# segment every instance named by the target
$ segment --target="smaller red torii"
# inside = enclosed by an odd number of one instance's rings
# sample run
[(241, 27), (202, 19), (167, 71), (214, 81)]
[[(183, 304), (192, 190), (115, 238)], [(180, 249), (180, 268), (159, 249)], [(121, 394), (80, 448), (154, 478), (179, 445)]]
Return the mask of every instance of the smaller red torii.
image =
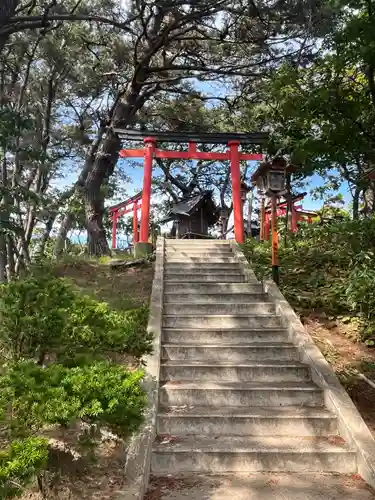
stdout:
[(133, 245), (139, 241), (138, 226), (138, 210), (141, 209), (142, 191), (141, 191), (129, 199), (110, 207), (109, 206), (108, 210), (113, 223), (112, 228), (112, 249), (116, 249), (117, 245), (117, 222), (118, 218), (126, 214), (133, 212)]
[[(308, 223), (312, 223), (312, 218), (316, 216), (316, 213), (314, 212), (303, 210), (302, 205), (295, 206), (295, 203), (303, 200), (307, 193), (302, 193), (294, 197), (293, 197), (291, 205), (291, 231), (295, 233), (298, 231), (298, 221), (306, 221), (306, 217)], [(264, 239), (268, 240), (269, 238), (271, 218), (271, 207), (266, 205), (264, 215), (264, 226), (263, 231)], [(277, 203), (276, 214), (277, 217), (281, 216), (285, 216), (287, 213), (287, 201)]]

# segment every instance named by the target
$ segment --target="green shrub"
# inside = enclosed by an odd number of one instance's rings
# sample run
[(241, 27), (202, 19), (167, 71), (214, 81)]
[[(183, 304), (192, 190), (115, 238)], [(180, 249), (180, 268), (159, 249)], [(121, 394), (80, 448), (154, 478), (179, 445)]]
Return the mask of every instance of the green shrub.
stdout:
[(26, 279), (13, 281), (0, 287), (0, 345), (2, 350), (14, 360), (35, 358), (41, 365), (47, 360), (55, 360), (72, 365), (78, 360), (101, 356), (111, 352), (126, 353), (138, 357), (152, 350), (152, 336), (147, 333), (147, 321), (148, 311), (147, 307), (121, 312), (112, 309), (105, 303), (100, 302), (75, 290), (71, 284), (63, 279), (54, 277), (47, 273), (38, 273)]
[(109, 361), (113, 354), (129, 354), (138, 358), (152, 350), (152, 337), (147, 331), (148, 308), (144, 307), (120, 313), (103, 303), (81, 293), (68, 281), (54, 276), (46, 269), (40, 266), (33, 270), (30, 276), (0, 286), (0, 350), (3, 356), (3, 362), (0, 366), (0, 431), (10, 444), (8, 448), (0, 452), (0, 498), (19, 495), (26, 484), (36, 475), (40, 478), (40, 474), (47, 465), (47, 441), (34, 437), (41, 433), (50, 425), (68, 427), (79, 422), (86, 422), (90, 431), (104, 427), (125, 437), (135, 431), (141, 423), (146, 402), (146, 396), (141, 384), (144, 375), (142, 371), (128, 371), (122, 366)]
[[(108, 304), (99, 302), (87, 296), (82, 295), (77, 297), (70, 311), (66, 335), (71, 351), (68, 355), (72, 361), (75, 355), (89, 352), (98, 354), (107, 352), (128, 353), (138, 358), (152, 350), (152, 336), (147, 333), (148, 310), (145, 306), (137, 309), (120, 312), (110, 308)], [(67, 350), (61, 355), (66, 359)]]
[(25, 358), (36, 358), (42, 363), (46, 353), (52, 353), (60, 348), (69, 316), (69, 312), (74, 300), (74, 293), (70, 286), (63, 280), (46, 275), (32, 276), (22, 280), (15, 280), (0, 286), (0, 337), (1, 347), (15, 359)]
[[(375, 219), (357, 221), (345, 220), (323, 225), (314, 224), (303, 227), (297, 234), (290, 237), (287, 248), (281, 244), (279, 253), (280, 263), (280, 288), (293, 306), (301, 311), (322, 310), (330, 315), (351, 315), (356, 317), (362, 329), (362, 340), (372, 335), (375, 330), (375, 296), (373, 292), (375, 288)], [(259, 243), (253, 239), (244, 244), (244, 251), (251, 263), (258, 278), (271, 278), (271, 247), (269, 242)]]
[(32, 362), (17, 362), (0, 377), (0, 391), (4, 391), (6, 397), (2, 398), (4, 416), (12, 419), (7, 422), (12, 434), (17, 437), (37, 432), (47, 424), (56, 424), (66, 427), (80, 420), (92, 424), (103, 425), (125, 436), (137, 429), (141, 422), (146, 401), (146, 397), (141, 385), (143, 371), (126, 371), (123, 367), (107, 362), (96, 362), (89, 365), (71, 368), (58, 364), (52, 364), (46, 367), (39, 366)]
[(36, 476), (46, 467), (48, 456), (48, 440), (41, 438), (30, 437), (25, 439), (17, 440), (13, 441), (8, 448), (4, 450), (0, 450), (0, 499), (9, 498), (18, 496), (22, 493), (22, 489)]

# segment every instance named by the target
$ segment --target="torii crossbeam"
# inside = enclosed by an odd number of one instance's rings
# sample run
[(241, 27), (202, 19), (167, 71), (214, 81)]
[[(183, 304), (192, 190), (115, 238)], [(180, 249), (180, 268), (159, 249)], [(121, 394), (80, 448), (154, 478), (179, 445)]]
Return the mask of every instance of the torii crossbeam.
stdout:
[[(126, 158), (144, 157), (144, 171), (142, 199), (141, 225), (139, 242), (144, 244), (148, 243), (149, 233), (149, 221), (153, 158), (177, 159), (230, 161), (231, 169), (235, 238), (238, 243), (244, 243), (244, 230), (241, 195), (240, 161), (247, 160), (254, 160), (259, 161), (263, 160), (263, 153), (248, 153), (239, 151), (239, 145), (266, 145), (268, 138), (268, 134), (259, 132), (246, 134), (238, 133), (195, 133), (173, 132), (157, 132), (120, 129), (113, 130), (122, 140), (144, 142), (144, 147), (139, 149), (122, 149), (119, 157)], [(222, 153), (218, 152), (204, 152), (198, 150), (197, 144), (228, 144), (228, 150)], [(157, 142), (168, 143), (188, 143), (188, 151), (180, 151), (162, 150), (157, 148)]]

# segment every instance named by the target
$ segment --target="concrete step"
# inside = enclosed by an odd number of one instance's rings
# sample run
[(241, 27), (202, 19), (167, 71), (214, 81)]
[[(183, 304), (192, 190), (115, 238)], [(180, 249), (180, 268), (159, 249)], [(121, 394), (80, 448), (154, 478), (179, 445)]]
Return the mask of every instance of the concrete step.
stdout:
[(213, 273), (219, 272), (217, 273), (223, 274), (228, 272), (232, 272), (241, 273), (241, 269), (239, 263), (236, 262), (232, 263), (228, 262), (222, 263), (209, 262), (203, 263), (184, 263), (186, 262), (173, 263), (166, 260), (165, 267), (165, 271), (180, 274), (190, 273), (194, 272)]
[(204, 273), (196, 274), (180, 274), (165, 272), (165, 281), (171, 283), (180, 283), (183, 279), (183, 282), (188, 283), (204, 283), (209, 282), (213, 283), (217, 282), (224, 283), (241, 283), (245, 282), (245, 276), (240, 273), (220, 274), (217, 273), (213, 274), (202, 274)]
[(307, 381), (311, 380), (310, 370), (307, 366), (298, 362), (288, 361), (245, 361), (239, 362), (217, 361), (212, 362), (198, 361), (164, 360), (161, 366), (160, 375), (162, 381), (180, 381), (193, 382), (197, 380), (203, 380), (215, 382), (280, 382), (292, 382)]
[(226, 500), (230, 499), (239, 500), (374, 500), (374, 490), (358, 475), (349, 475), (333, 473), (279, 473), (262, 471), (249, 473), (205, 474), (190, 473), (180, 474), (169, 473), (165, 474), (158, 474), (152, 473), (149, 491), (146, 496), (147, 500)]
[(164, 360), (161, 365), (160, 370), (160, 379), (163, 381), (186, 381), (207, 380), (214, 382), (290, 382), (309, 381), (311, 378), (309, 367), (299, 362), (289, 361), (244, 361), (240, 362), (219, 361), (211, 362), (187, 360), (186, 361), (176, 360)]
[(185, 315), (215, 315), (219, 314), (223, 315), (228, 314), (232, 315), (237, 314), (266, 315), (275, 314), (276, 308), (274, 304), (270, 302), (261, 302), (261, 301), (249, 303), (227, 303), (218, 297), (218, 301), (215, 303), (204, 304), (198, 303), (194, 304), (178, 303), (177, 302), (171, 303), (166, 303), (164, 306), (164, 314), (169, 315), (179, 315), (181, 312)]
[[(225, 344), (221, 343), (213, 344), (191, 344), (178, 342), (180, 343), (167, 343), (162, 345), (162, 360), (194, 360), (208, 362), (212, 361), (216, 362), (225, 361), (235, 362), (275, 360), (284, 361), (288, 360), (293, 361), (298, 361), (299, 357), (298, 350), (293, 344), (285, 343), (266, 343), (259, 345), (259, 343), (243, 343), (239, 344), (233, 342)], [(186, 338), (188, 343), (190, 338)]]
[(161, 384), (159, 395), (160, 404), (166, 406), (181, 406), (186, 405), (209, 406), (218, 408), (232, 406), (258, 407), (297, 406), (305, 406), (322, 407), (324, 403), (323, 391), (314, 384), (310, 382), (284, 383), (259, 383), (255, 382), (229, 383), (220, 383), (203, 381), (198, 382), (169, 381)]
[(224, 436), (208, 437), (207, 436), (179, 436), (175, 439), (160, 437), (160, 442), (154, 443), (154, 452), (152, 458), (151, 470), (156, 473), (175, 472), (202, 472), (213, 473), (271, 471), (278, 472), (320, 472), (354, 473), (357, 467), (355, 450), (344, 444), (335, 444), (336, 440), (323, 437), (316, 438), (300, 437), (262, 437)]
[[(239, 266), (235, 268), (230, 269), (225, 268), (211, 269), (208, 267), (199, 269), (195, 268), (186, 268), (182, 266), (178, 268), (170, 268), (167, 264), (164, 271), (164, 275), (167, 280), (171, 276), (178, 276), (181, 281), (181, 276), (185, 277), (186, 276), (201, 278), (202, 276), (211, 277), (215, 277), (214, 281), (218, 281), (218, 277), (223, 276), (232, 277), (236, 277), (238, 276), (243, 277), (243, 273)], [(188, 279), (185, 280), (188, 281)]]
[(181, 293), (198, 295), (199, 294), (210, 294), (217, 295), (224, 294), (263, 293), (262, 285), (257, 282), (251, 283), (198, 283), (190, 283), (182, 281), (180, 276), (179, 282), (164, 281), (164, 293)]
[(211, 253), (203, 252), (167, 252), (165, 255), (165, 262), (174, 262), (195, 263), (200, 260), (203, 263), (211, 261), (214, 262), (226, 262), (231, 263), (238, 262), (234, 257), (232, 252), (216, 251)]
[(209, 254), (202, 256), (199, 255), (195, 256), (191, 255), (169, 254), (166, 257), (165, 262), (167, 265), (172, 264), (212, 264), (216, 265), (223, 264), (238, 264), (238, 262), (232, 255), (228, 253), (228, 255), (215, 255)]
[(196, 240), (177, 239), (173, 240), (166, 240), (166, 248), (175, 247), (185, 247), (189, 248), (202, 247), (226, 247), (230, 248), (230, 241), (226, 240)]
[(160, 407), (157, 421), (157, 430), (158, 434), (179, 435), (186, 435), (199, 434), (209, 436), (225, 435), (230, 436), (277, 436), (329, 436), (337, 433), (337, 419), (334, 414), (324, 409), (316, 408), (284, 407), (249, 408), (227, 407), (217, 408), (213, 407), (179, 406), (175, 407)]
[(219, 344), (224, 347), (223, 343), (230, 344), (235, 344), (239, 346), (245, 345), (249, 342), (262, 344), (276, 342), (288, 342), (288, 337), (287, 332), (281, 328), (259, 328), (229, 329), (231, 330), (217, 328), (209, 329), (189, 328), (183, 327), (181, 328), (163, 328), (162, 333), (162, 338), (163, 342), (168, 343), (181, 344), (181, 346), (191, 343), (204, 345), (209, 344)]
[(184, 315), (186, 314), (178, 316), (174, 315), (163, 315), (163, 328), (185, 328), (200, 329), (213, 328), (222, 329), (233, 329), (252, 328), (256, 329), (263, 328), (281, 328), (281, 318), (276, 315), (200, 315), (196, 314), (192, 315)]
[(230, 247), (220, 247), (212, 248), (203, 247), (199, 248), (168, 248), (164, 251), (167, 258), (171, 256), (190, 257), (206, 257), (210, 258), (219, 257), (234, 257), (234, 254)]
[(233, 294), (229, 293), (221, 294), (191, 294), (179, 293), (173, 292), (175, 293), (164, 293), (164, 303), (167, 304), (191, 305), (204, 304), (208, 305), (213, 304), (217, 304), (218, 300), (226, 305), (239, 303), (242, 304), (250, 304), (253, 302), (260, 301), (266, 302), (267, 298), (267, 294), (261, 292), (259, 293), (240, 293)]

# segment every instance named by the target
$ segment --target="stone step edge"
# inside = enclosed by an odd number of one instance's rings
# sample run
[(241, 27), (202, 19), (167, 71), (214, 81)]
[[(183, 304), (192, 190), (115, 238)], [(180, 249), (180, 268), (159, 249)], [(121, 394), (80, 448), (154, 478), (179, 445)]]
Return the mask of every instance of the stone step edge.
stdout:
[[(195, 333), (199, 333), (201, 334), (203, 330), (205, 333), (213, 335), (217, 334), (234, 333), (234, 332), (246, 334), (254, 334), (254, 332), (261, 334), (265, 333), (270, 334), (284, 334), (286, 339), (288, 338), (286, 329), (282, 328), (268, 327), (259, 327), (250, 328), (252, 327), (242, 328), (186, 328), (166, 327), (162, 326), (162, 332), (169, 333), (179, 332), (187, 334)], [(180, 345), (182, 346), (186, 345), (181, 343)], [(206, 345), (204, 344), (197, 344), (200, 345)]]
[(203, 292), (199, 294), (194, 292), (185, 292), (182, 290), (180, 291), (164, 291), (164, 295), (171, 296), (179, 295), (183, 296), (198, 295), (204, 295), (210, 297), (216, 297), (217, 295), (234, 296), (253, 296), (262, 295), (266, 297), (268, 295), (261, 290), (257, 291), (256, 290), (252, 291), (216, 291)]
[(304, 368), (309, 369), (310, 366), (297, 361), (279, 361), (279, 362), (271, 360), (267, 361), (247, 361), (249, 362), (239, 361), (230, 362), (226, 361), (214, 361), (210, 362), (197, 360), (196, 361), (190, 360), (179, 360), (161, 359), (161, 366), (168, 367), (191, 367), (222, 368), (285, 368)]
[[(262, 284), (257, 281), (249, 281), (251, 282), (238, 283), (234, 282), (233, 285), (236, 286), (244, 286), (242, 287), (248, 286), (252, 286), (257, 287), (262, 290)], [(219, 286), (226, 287), (231, 284), (230, 283), (224, 282), (216, 282), (212, 283), (206, 283), (206, 285), (211, 286)], [(198, 286), (199, 282), (190, 282), (190, 284), (192, 284), (196, 286)], [(181, 280), (177, 283), (181, 284), (185, 284), (186, 282), (185, 281), (181, 282)], [(169, 280), (164, 280), (164, 283), (168, 283), (172, 281)], [(174, 284), (177, 282), (171, 282)], [(237, 293), (242, 293), (240, 292), (234, 292)]]
[[(222, 302), (218, 301), (214, 303), (198, 303), (200, 304), (192, 303), (181, 302), (175, 301), (177, 302), (170, 302), (165, 305), (180, 305), (184, 307), (189, 306), (195, 306), (199, 305), (206, 306), (226, 306), (229, 304), (226, 302)], [(270, 301), (263, 301), (247, 302), (243, 302), (237, 301), (239, 302), (231, 303), (230, 306), (236, 306), (238, 305), (243, 306), (247, 306), (249, 307), (255, 305), (269, 305), (274, 306), (274, 303)]]
[(176, 317), (180, 319), (185, 318), (205, 318), (209, 317), (209, 318), (213, 317), (218, 318), (222, 317), (223, 318), (233, 318), (231, 319), (240, 318), (268, 317), (277, 318), (281, 318), (281, 316), (275, 313), (271, 313), (267, 312), (263, 314), (244, 314), (238, 313), (230, 315), (231, 314), (181, 314), (183, 315), (177, 314), (163, 314), (163, 318), (176, 318)]
[(236, 382), (206, 382), (198, 384), (190, 381), (177, 381), (160, 380), (160, 389), (175, 390), (187, 389), (192, 390), (208, 390), (251, 391), (255, 390), (274, 391), (302, 391), (311, 392), (315, 391), (319, 392), (323, 392), (323, 389), (311, 382), (287, 382), (276, 384), (275, 381), (269, 382), (242, 382), (244, 381)]
[[(241, 453), (260, 454), (265, 453), (296, 454), (300, 455), (306, 453), (335, 453), (339, 454), (356, 453), (356, 449), (346, 442), (339, 445), (329, 442), (327, 438), (316, 438), (312, 435), (312, 439), (309, 443), (309, 438), (296, 437), (290, 438), (283, 436), (279, 439), (288, 445), (284, 447), (272, 443), (267, 446), (267, 441), (268, 437), (261, 437), (253, 441), (251, 436), (246, 436), (241, 444), (236, 444), (230, 435), (225, 443), (225, 438), (216, 444), (214, 439), (204, 439), (207, 436), (193, 435), (191, 439), (187, 439), (185, 444), (184, 439), (173, 441), (169, 443), (154, 443), (153, 447), (153, 451), (159, 453), (219, 453), (234, 454)], [(204, 441), (208, 441), (207, 445)], [(316, 439), (315, 443), (312, 441)], [(261, 444), (258, 442), (262, 440)]]
[[(324, 407), (320, 408), (318, 407), (304, 408), (298, 406), (282, 407), (240, 407), (225, 407), (226, 412), (216, 407), (204, 406), (193, 406), (187, 410), (183, 407), (176, 407), (160, 406), (157, 416), (163, 418), (239, 418), (243, 419), (247, 418), (271, 419), (337, 419), (337, 416)], [(167, 411), (173, 407), (176, 411)]]
[(235, 348), (240, 347), (241, 350), (246, 348), (250, 349), (254, 348), (258, 349), (265, 348), (283, 348), (288, 349), (292, 348), (297, 350), (297, 346), (290, 342), (281, 343), (273, 342), (267, 342), (263, 343), (259, 342), (247, 343), (248, 344), (243, 343), (239, 346), (238, 343), (203, 344), (195, 343), (185, 343), (181, 344), (180, 342), (162, 342), (162, 347), (166, 347), (175, 348), (177, 347), (182, 348), (207, 348), (211, 349), (224, 348)]

